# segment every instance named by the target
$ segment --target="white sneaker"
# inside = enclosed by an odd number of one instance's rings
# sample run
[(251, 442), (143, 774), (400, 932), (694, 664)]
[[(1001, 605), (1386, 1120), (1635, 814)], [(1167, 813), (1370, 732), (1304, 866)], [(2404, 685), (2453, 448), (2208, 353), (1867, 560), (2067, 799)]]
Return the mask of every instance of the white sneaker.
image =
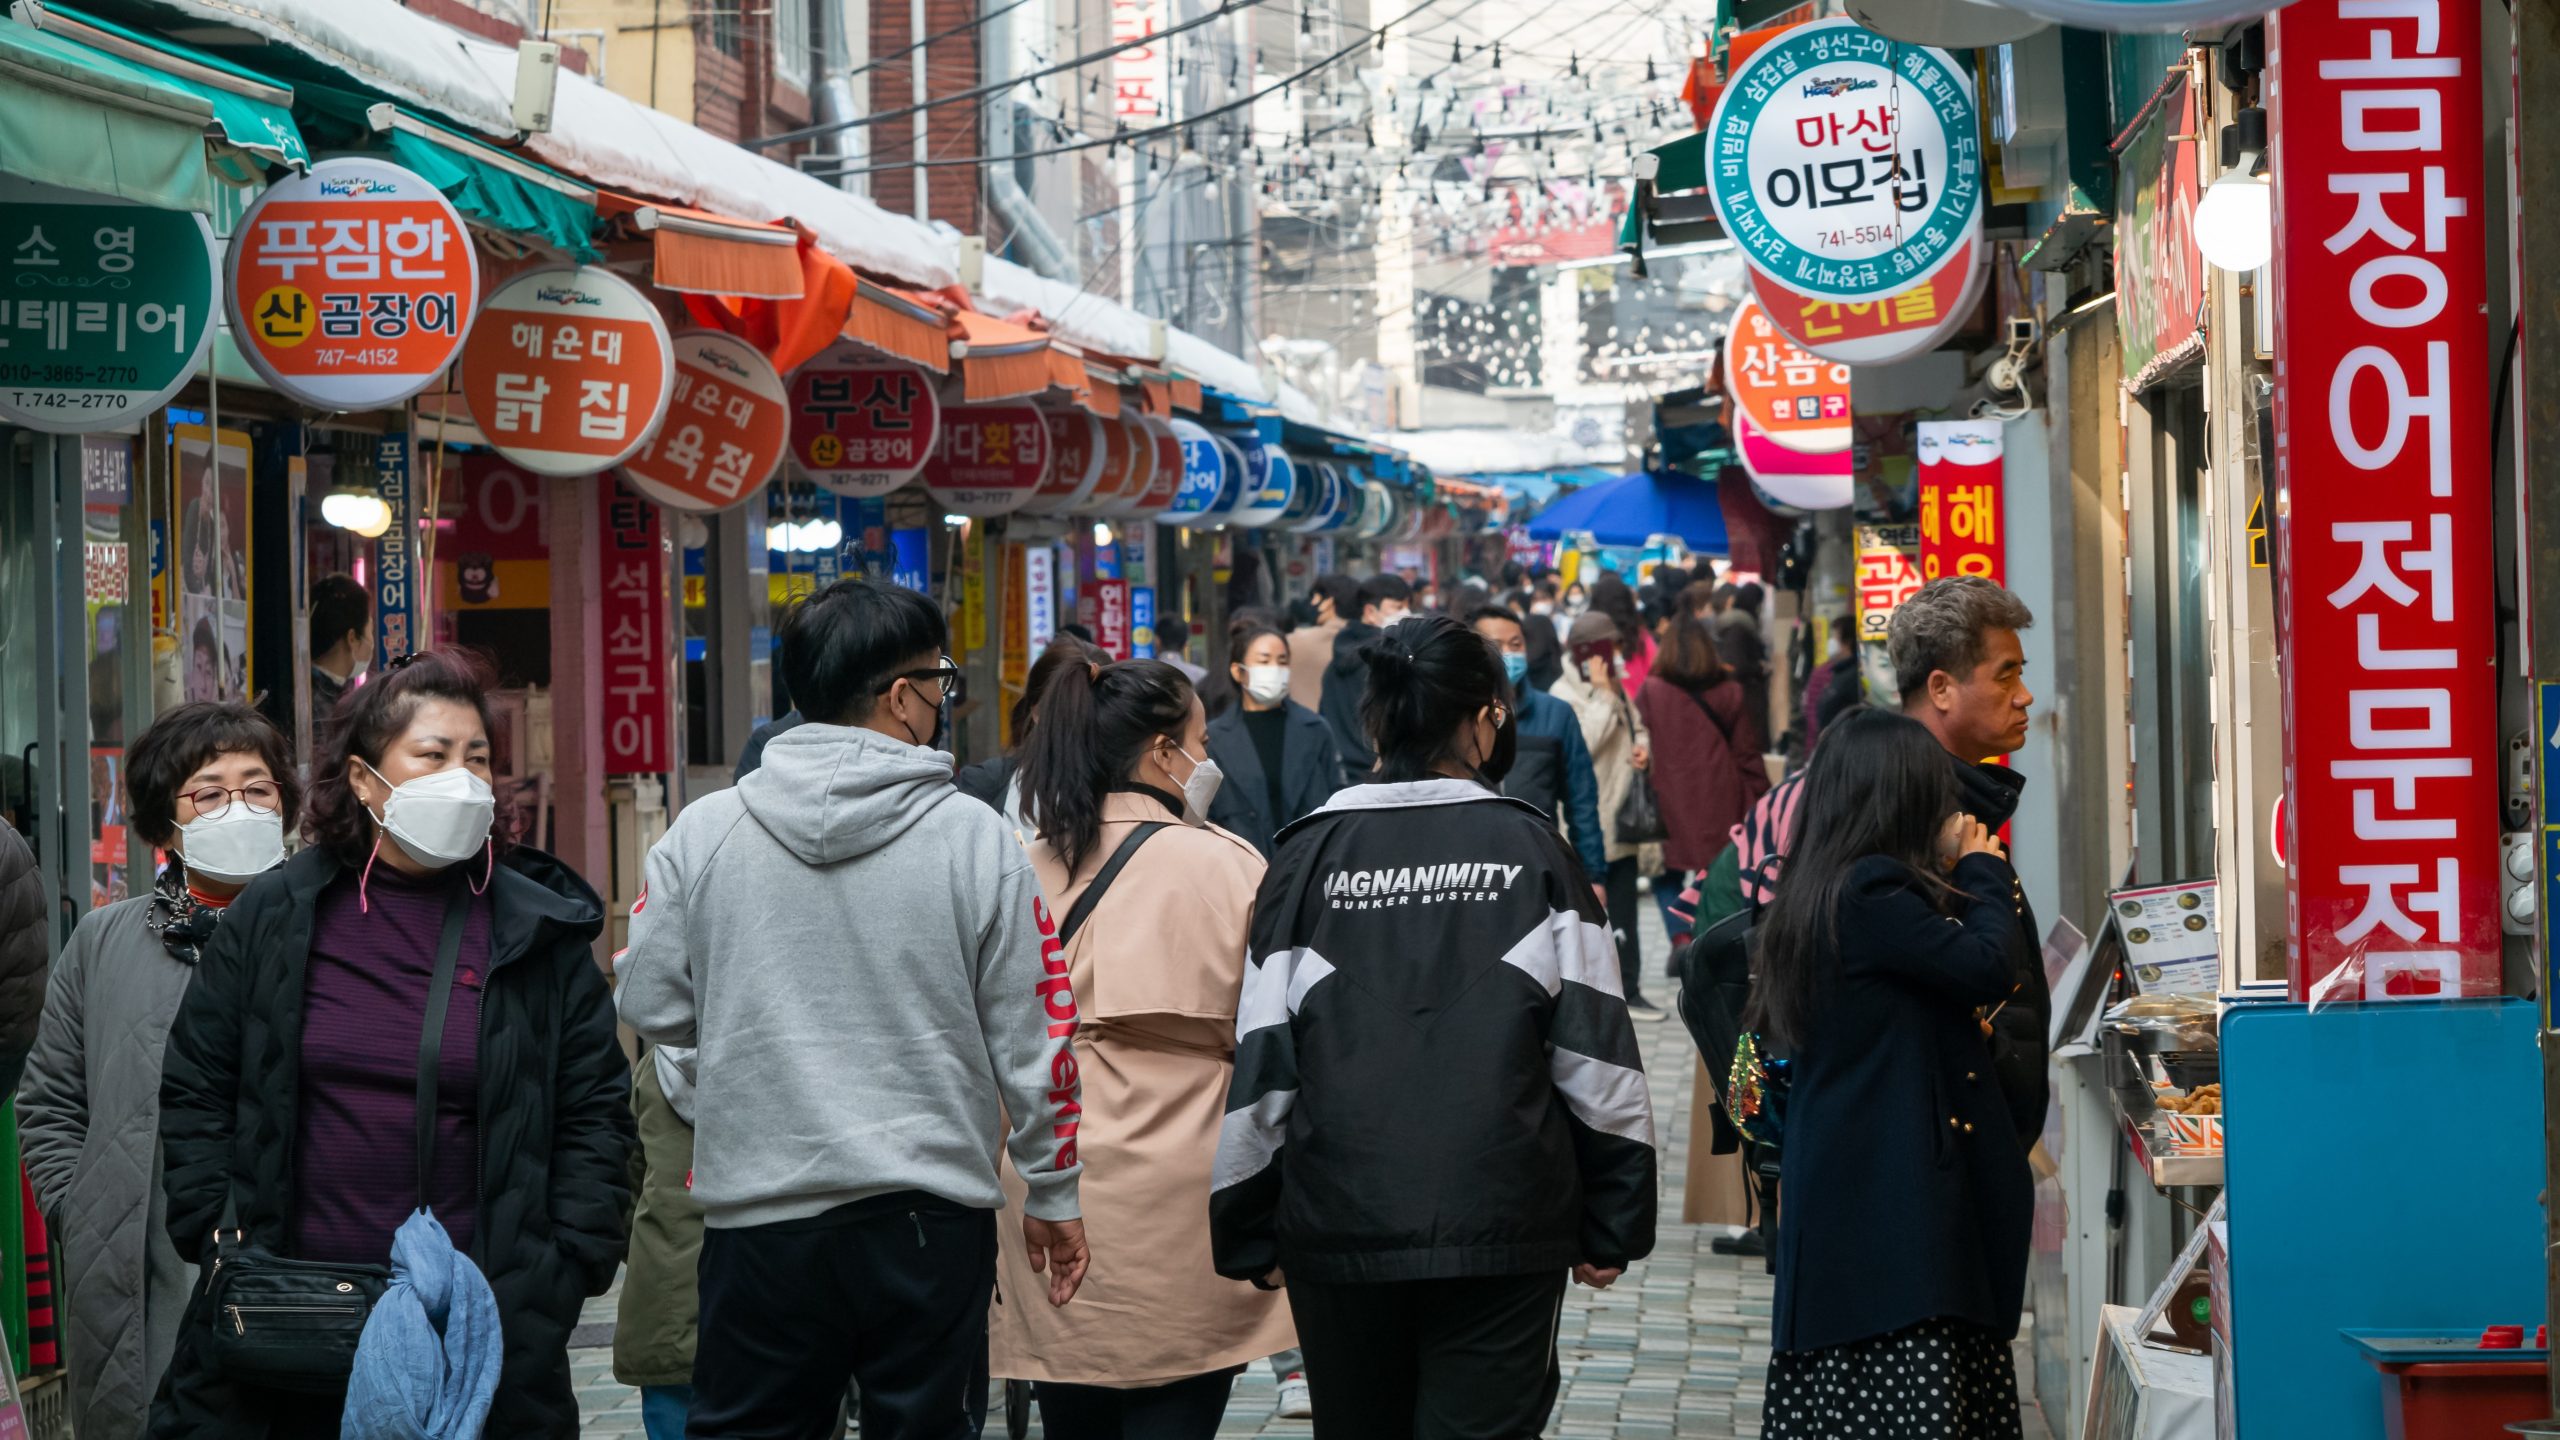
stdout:
[(1294, 1372), (1280, 1379), (1278, 1387), (1278, 1398), (1275, 1412), (1278, 1417), (1296, 1419), (1310, 1418), (1313, 1412), (1309, 1387), (1303, 1372)]
[(1667, 1012), (1662, 1009), (1648, 1003), (1638, 1002), (1627, 1006), (1630, 1019), (1639, 1023), (1650, 1023), (1659, 1022), (1665, 1019)]

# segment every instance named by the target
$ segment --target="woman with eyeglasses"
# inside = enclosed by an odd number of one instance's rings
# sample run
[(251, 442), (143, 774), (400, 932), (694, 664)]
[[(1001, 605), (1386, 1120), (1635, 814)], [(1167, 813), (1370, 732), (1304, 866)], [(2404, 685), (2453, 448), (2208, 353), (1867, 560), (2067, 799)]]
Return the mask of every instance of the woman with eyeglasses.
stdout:
[[(343, 697), (330, 722), (331, 750), (315, 767), (302, 851), (240, 893), (210, 944), (170, 1032), (160, 1099), (168, 1235), (182, 1258), (204, 1264), (241, 1243), (287, 1261), (382, 1266), (420, 1204), (494, 1293), (501, 1360), (485, 1434), (571, 1440), (580, 1423), (565, 1349), (583, 1301), (607, 1288), (625, 1251), (634, 1127), (612, 1002), (591, 946), (603, 927), (601, 901), (568, 867), (495, 831), (486, 664), (469, 652), (433, 650), (401, 660)], [(151, 1435), (196, 1440), (337, 1437), (346, 1398), (343, 1377), (314, 1377), (303, 1390), (261, 1384), (215, 1351), (214, 1326), (263, 1348), (309, 1354), (307, 1331), (339, 1322), (285, 1306), (233, 1305), (217, 1316), (210, 1282), (193, 1297), (150, 1419)], [(432, 1053), (436, 1088), (427, 1135), (419, 1133), (420, 1068)], [(434, 1049), (422, 1043), (440, 1006)]]
[(93, 910), (81, 919), (50, 978), (34, 1050), (18, 1093), (19, 1136), (26, 1170), (64, 1256), (58, 1293), (72, 1423), (84, 1437), (125, 1440), (141, 1434), (153, 1389), (170, 1358), (195, 1272), (169, 1243), (158, 1168), (163, 1045), (202, 953), (244, 885), (281, 863), (301, 797), (284, 738), (263, 716), (238, 702), (195, 702), (165, 712), (127, 749), (124, 773), (128, 840), (169, 854), (152, 891)]
[(1256, 898), (1209, 1216), (1217, 1273), (1287, 1292), (1313, 1392), (1316, 1434), (1531, 1436), (1543, 1429), (1560, 1384), (1554, 1336), (1568, 1276), (1605, 1287), (1654, 1246), (1657, 1164), (1649, 1094), (1603, 908), (1550, 816), (1497, 790), (1518, 745), (1511, 688), (1492, 644), (1455, 619), (1430, 616), (1390, 626), (1367, 648), (1363, 727), (1379, 758), (1377, 782), (1350, 787), (1283, 832)]

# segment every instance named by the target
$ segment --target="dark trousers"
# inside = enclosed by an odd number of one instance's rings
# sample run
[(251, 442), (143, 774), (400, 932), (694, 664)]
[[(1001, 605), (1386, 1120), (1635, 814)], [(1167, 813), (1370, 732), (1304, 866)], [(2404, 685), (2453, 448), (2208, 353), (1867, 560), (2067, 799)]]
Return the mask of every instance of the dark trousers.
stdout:
[(1036, 1381), (1034, 1385), (1045, 1440), (1212, 1440), (1222, 1420), (1239, 1366), (1155, 1387), (1124, 1389)]
[(1643, 977), (1640, 953), (1639, 924), (1640, 902), (1636, 888), (1638, 862), (1633, 856), (1609, 861), (1604, 884), (1606, 907), (1618, 950), (1624, 998), (1630, 1005), (1643, 1003)]
[(1305, 1356), (1318, 1440), (1520, 1440), (1540, 1434), (1561, 1386), (1555, 1340), (1567, 1274), (1559, 1269), (1539, 1274), (1331, 1285), (1290, 1277), (1286, 1291)]
[(987, 1310), (993, 1290), (996, 1252), (995, 1212), (970, 1209), (922, 1192), (901, 1192), (847, 1204), (810, 1219), (737, 1229), (706, 1228), (700, 1262), (700, 1319), (688, 1440), (830, 1440), (840, 1432), (847, 1384), (858, 1383), (865, 1440), (973, 1440), (983, 1423), (987, 1386)]

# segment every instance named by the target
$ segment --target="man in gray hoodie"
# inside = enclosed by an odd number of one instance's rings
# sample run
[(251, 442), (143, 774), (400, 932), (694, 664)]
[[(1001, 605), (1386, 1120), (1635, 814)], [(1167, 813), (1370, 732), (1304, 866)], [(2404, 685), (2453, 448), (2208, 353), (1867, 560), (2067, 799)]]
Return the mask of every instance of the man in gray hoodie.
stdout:
[(743, 1440), (831, 1434), (849, 1380), (859, 1384), (865, 1434), (887, 1440), (963, 1440), (982, 1405), (987, 1313), (995, 1272), (995, 1214), (1004, 1204), (992, 1139), (1007, 1130), (1012, 1164), (1028, 1185), (1024, 1235), (1054, 1305), (1069, 1302), (1087, 1265), (1078, 1205), (1076, 1006), (1050, 912), (1026, 858), (996, 813), (954, 789), (949, 755), (928, 747), (958, 686), (942, 614), (929, 598), (895, 586), (846, 579), (795, 608), (780, 626), (780, 670), (806, 723), (773, 737), (752, 775), (688, 806), (650, 853), (619, 969), (621, 1017), (651, 1042), (695, 1049), (693, 1195), (705, 1212), (691, 1433)]

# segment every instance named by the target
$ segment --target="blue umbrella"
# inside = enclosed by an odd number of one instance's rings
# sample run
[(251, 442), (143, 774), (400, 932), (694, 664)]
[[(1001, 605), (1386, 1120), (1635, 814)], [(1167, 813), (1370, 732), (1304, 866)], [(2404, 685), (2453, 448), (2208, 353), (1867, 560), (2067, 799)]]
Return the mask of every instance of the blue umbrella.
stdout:
[(1529, 534), (1533, 539), (1550, 540), (1583, 531), (1605, 546), (1641, 546), (1656, 536), (1676, 536), (1694, 552), (1714, 556), (1729, 555), (1730, 545), (1715, 486), (1695, 476), (1677, 472), (1639, 472), (1584, 488), (1557, 500), (1529, 523)]

